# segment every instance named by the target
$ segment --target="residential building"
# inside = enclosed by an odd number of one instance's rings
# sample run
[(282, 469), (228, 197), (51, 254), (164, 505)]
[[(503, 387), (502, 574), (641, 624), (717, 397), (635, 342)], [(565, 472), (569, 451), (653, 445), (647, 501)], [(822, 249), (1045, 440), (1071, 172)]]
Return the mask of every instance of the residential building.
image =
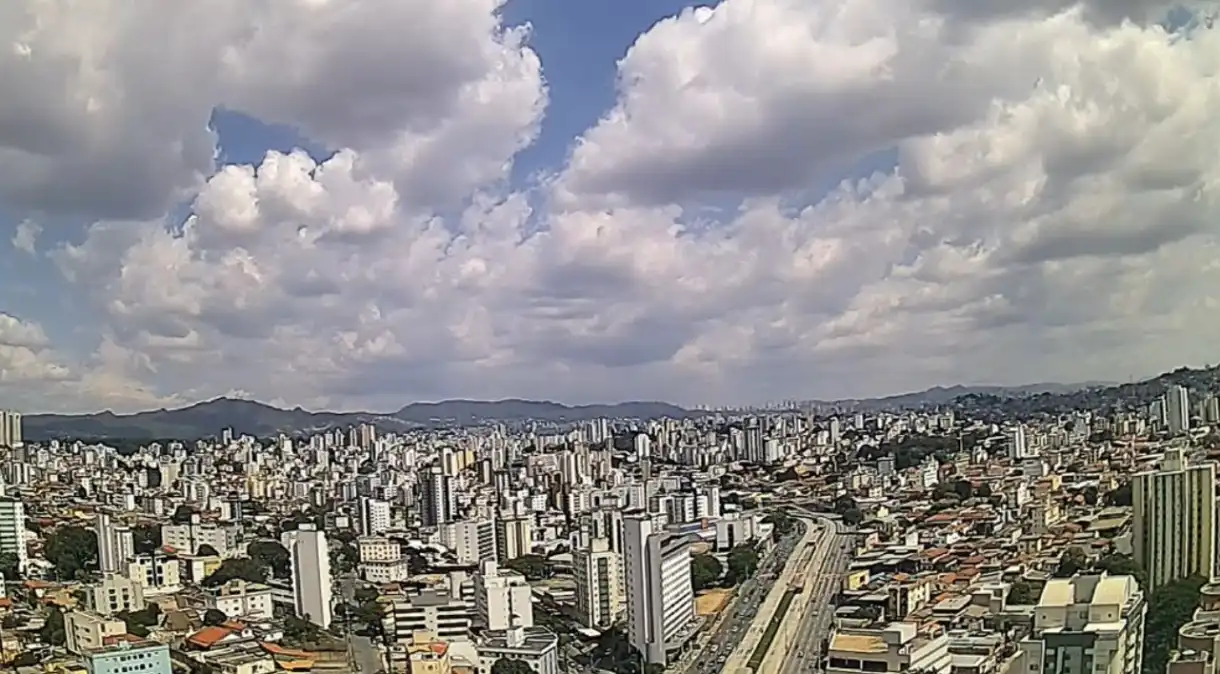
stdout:
[(944, 633), (920, 634), (918, 624), (908, 622), (895, 622), (879, 627), (838, 628), (833, 632), (827, 642), (824, 674), (860, 674), (864, 672), (889, 673), (922, 672), (948, 674), (952, 660), (949, 648), (950, 640)]
[(107, 638), (127, 634), (127, 627), (125, 621), (82, 611), (71, 611), (64, 616), (65, 648), (71, 653), (80, 655), (89, 650), (98, 649), (103, 647)]
[(536, 674), (560, 674), (557, 636), (548, 629), (540, 627), (516, 627), (505, 631), (490, 633), (478, 642), (479, 663), (478, 674), (490, 674), (496, 661), (503, 659), (525, 662)]
[(474, 607), (469, 602), (442, 591), (425, 590), (416, 594), (396, 596), (387, 599), (388, 606), (383, 617), (383, 631), (388, 645), (411, 643), (416, 633), (429, 633), (446, 642), (469, 642)]
[(1143, 594), (1133, 576), (1110, 576), (1103, 574), (1049, 580), (1044, 587), (1034, 613), (1032, 632), (1019, 644), (1028, 674), (1136, 674), (1142, 670), (1144, 626), (1146, 606)]
[(456, 496), (453, 487), (453, 477), (442, 472), (439, 467), (430, 467), (419, 472), (417, 486), (418, 486), (421, 524), (425, 527), (436, 527), (454, 521), (457, 515)]
[(128, 560), (134, 555), (133, 533), (129, 527), (115, 523), (110, 514), (99, 511), (95, 516), (95, 530), (97, 539), (99, 570), (104, 573), (113, 572), (126, 572)]
[(221, 557), (228, 557), (237, 545), (237, 529), (216, 524), (201, 522), (199, 515), (194, 514), (190, 522), (178, 524), (166, 524), (162, 526), (162, 545), (181, 553), (192, 554), (199, 554), (202, 547), (206, 546), (212, 549)]
[(269, 619), (273, 617), (273, 608), (272, 591), (269, 586), (258, 583), (250, 583), (239, 579), (235, 579), (217, 588), (210, 590), (207, 595), (207, 606), (220, 611), (230, 618), (246, 618), (256, 620)]
[(328, 543), (325, 534), (310, 524), (302, 524), (298, 530), (290, 532), (288, 549), (290, 553), (294, 596), (294, 610), (299, 617), (306, 618), (320, 627), (328, 628), (332, 620), (332, 581)]
[(390, 529), (391, 523), (391, 507), (387, 501), (366, 497), (359, 501), (360, 532), (366, 536), (380, 535)]
[(496, 524), (490, 519), (476, 519), (472, 520), (463, 520), (442, 525), (439, 530), (438, 540), (453, 553), (458, 564), (467, 565), (489, 560), (493, 561), (497, 560), (496, 535)]
[(18, 448), (23, 446), (23, 428), (22, 415), (14, 411), (0, 410), (0, 447)]
[(142, 583), (117, 573), (104, 573), (99, 581), (88, 586), (85, 591), (86, 605), (90, 611), (102, 616), (111, 616), (121, 612), (131, 612), (143, 610), (145, 606)]
[(1210, 463), (1187, 465), (1182, 449), (1172, 448), (1166, 452), (1160, 470), (1136, 475), (1132, 482), (1133, 514), (1132, 543), (1135, 561), (1146, 571), (1149, 592), (1178, 579), (1194, 576), (1212, 578), (1216, 569), (1216, 530), (1215, 465)]
[(138, 555), (130, 559), (127, 565), (127, 577), (143, 583), (145, 595), (177, 592), (182, 586), (180, 561), (175, 557), (159, 553), (154, 553), (147, 555)]
[(168, 645), (135, 638), (111, 637), (103, 647), (89, 650), (84, 653), (84, 663), (86, 671), (90, 674), (173, 674)]
[(532, 553), (532, 545), (533, 529), (531, 519), (526, 516), (501, 515), (495, 522), (496, 529), (495, 540), (498, 561), (505, 562)]
[(24, 571), (28, 566), (29, 559), (25, 539), (26, 523), (24, 505), (19, 498), (5, 497), (0, 497), (0, 555), (13, 555), (17, 558), (19, 572)]
[(576, 605), (578, 618), (585, 627), (603, 630), (613, 625), (622, 614), (624, 597), (622, 557), (611, 549), (607, 538), (592, 538), (588, 545), (573, 551), (573, 571), (576, 583)]
[(634, 514), (624, 517), (624, 559), (626, 583), (627, 623), (628, 640), (645, 658), (647, 662), (664, 666), (689, 637), (688, 629), (694, 618), (694, 595), (691, 580), (690, 546), (686, 538), (662, 532), (647, 514)]
[(495, 561), (484, 561), (474, 579), (476, 619), (480, 627), (489, 631), (500, 631), (515, 627), (532, 627), (534, 623), (531, 587), (524, 576), (510, 569), (499, 568)]

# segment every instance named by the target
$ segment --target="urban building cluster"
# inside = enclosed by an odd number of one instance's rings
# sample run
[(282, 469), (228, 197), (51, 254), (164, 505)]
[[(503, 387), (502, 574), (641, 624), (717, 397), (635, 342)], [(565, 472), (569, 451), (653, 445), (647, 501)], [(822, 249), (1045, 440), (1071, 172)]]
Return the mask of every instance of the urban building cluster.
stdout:
[(277, 670), (489, 674), (583, 672), (708, 674), (749, 670), (765, 674), (899, 672), (926, 674), (1219, 674), (1220, 602), (1215, 459), (1220, 455), (1220, 402), (1210, 393), (1171, 384), (1155, 399), (1033, 409), (1026, 402), (949, 401), (909, 411), (775, 410), (655, 420), (600, 419), (570, 424), (502, 424), (384, 433), (372, 425), (261, 439), (227, 429), (214, 438), (137, 445), (69, 440), (29, 442), (13, 412), (0, 416), (0, 572), (6, 577), (0, 607), (0, 664), (37, 671), (150, 674), (260, 674)]
[(126, 673), (167, 674), (174, 665), (205, 673), (240, 673), (323, 667), (333, 671), (501, 674), (507, 662), (524, 664), (539, 674), (595, 667), (595, 658), (631, 666), (663, 666), (681, 656), (716, 613), (699, 610), (694, 557), (726, 561), (730, 552), (770, 550), (772, 529), (761, 510), (721, 503), (722, 483), (729, 464), (694, 469), (652, 458), (671, 455), (672, 441), (691, 430), (675, 422), (639, 423), (602, 419), (574, 427), (512, 431), (491, 427), (391, 434), (367, 425), (298, 437), (252, 438), (226, 428), (214, 439), (146, 444), (121, 450), (112, 443), (79, 441), (23, 442), (19, 415), (9, 414), (18, 429), (4, 437), (0, 510), (0, 567), (8, 602), (0, 611), (14, 628), (3, 632), (10, 663), (98, 674), (106, 658), (155, 663)]

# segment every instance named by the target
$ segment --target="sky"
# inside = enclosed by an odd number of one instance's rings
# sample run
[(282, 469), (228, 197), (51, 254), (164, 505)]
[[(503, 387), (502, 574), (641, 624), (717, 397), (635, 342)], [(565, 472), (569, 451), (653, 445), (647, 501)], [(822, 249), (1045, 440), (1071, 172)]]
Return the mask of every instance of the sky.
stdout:
[(1220, 36), (1203, 21), (1220, 3), (1130, 0), (731, 0), (700, 4), (668, 0), (195, 0), (12, 0), (0, 4), (0, 324), (0, 406), (27, 412), (131, 411), (178, 406), (225, 395), (314, 409), (389, 411), (418, 400), (528, 398), (580, 403), (641, 399), (713, 405), (882, 395), (949, 384), (1114, 381), (1220, 360), (1220, 117)]

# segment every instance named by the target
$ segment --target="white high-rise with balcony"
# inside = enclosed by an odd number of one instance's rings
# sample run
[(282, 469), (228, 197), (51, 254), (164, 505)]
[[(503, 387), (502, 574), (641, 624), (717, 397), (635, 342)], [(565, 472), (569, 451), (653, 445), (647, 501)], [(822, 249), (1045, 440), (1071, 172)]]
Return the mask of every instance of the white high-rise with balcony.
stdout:
[(301, 617), (306, 617), (315, 624), (323, 628), (328, 628), (332, 620), (332, 580), (330, 568), (328, 543), (325, 534), (311, 525), (305, 524), (288, 536), (292, 573), (295, 612)]

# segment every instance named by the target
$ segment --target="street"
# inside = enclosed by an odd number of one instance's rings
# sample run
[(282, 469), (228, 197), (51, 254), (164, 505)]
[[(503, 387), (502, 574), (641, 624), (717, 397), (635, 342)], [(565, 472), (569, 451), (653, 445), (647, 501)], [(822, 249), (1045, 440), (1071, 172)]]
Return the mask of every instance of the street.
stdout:
[[(693, 657), (689, 659), (687, 674), (714, 674), (720, 671), (728, 657), (749, 628), (763, 602), (770, 591), (774, 575), (778, 575), (792, 555), (793, 550), (804, 533), (799, 527), (779, 542), (773, 552), (767, 557), (754, 576), (743, 583), (736, 598), (731, 603), (717, 628), (705, 642), (704, 647)], [(799, 520), (801, 527), (810, 525), (803, 520)]]
[(822, 645), (833, 623), (834, 607), (830, 602), (838, 590), (840, 579), (850, 560), (850, 551), (845, 549), (850, 543), (850, 535), (841, 520), (819, 517), (825, 532), (834, 534), (823, 536), (811, 568), (818, 568), (818, 573), (807, 579), (806, 591), (813, 593), (806, 604), (808, 608), (802, 619), (781, 674), (804, 674), (822, 671)]

